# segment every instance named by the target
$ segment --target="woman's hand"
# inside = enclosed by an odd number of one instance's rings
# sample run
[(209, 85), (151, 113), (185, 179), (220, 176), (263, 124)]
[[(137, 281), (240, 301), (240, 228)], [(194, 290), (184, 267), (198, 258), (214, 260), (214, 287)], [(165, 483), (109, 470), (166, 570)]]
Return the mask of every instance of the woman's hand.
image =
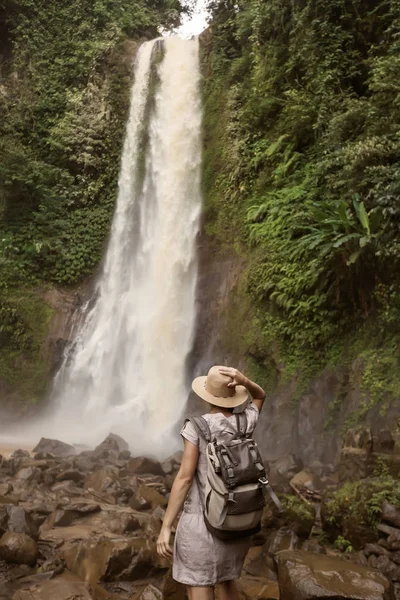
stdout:
[(171, 532), (171, 528), (163, 526), (160, 532), (159, 537), (157, 541), (157, 551), (159, 555), (168, 560), (172, 560), (173, 556), (173, 552), (170, 544)]
[(221, 374), (228, 376), (232, 378), (232, 382), (228, 383), (228, 387), (232, 387), (234, 388), (238, 385), (246, 386), (247, 381), (248, 381), (246, 377), (238, 370), (234, 368), (225, 367), (221, 367), (219, 370)]

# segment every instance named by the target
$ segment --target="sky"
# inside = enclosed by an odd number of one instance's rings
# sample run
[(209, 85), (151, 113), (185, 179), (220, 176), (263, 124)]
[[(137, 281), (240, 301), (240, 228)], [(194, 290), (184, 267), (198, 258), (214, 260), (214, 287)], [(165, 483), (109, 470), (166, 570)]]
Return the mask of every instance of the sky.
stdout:
[(206, 9), (205, 11), (206, 0), (198, 0), (196, 8), (194, 13), (190, 19), (184, 19), (181, 27), (177, 31), (178, 35), (186, 38), (191, 36), (200, 34), (207, 26), (206, 18), (207, 14)]

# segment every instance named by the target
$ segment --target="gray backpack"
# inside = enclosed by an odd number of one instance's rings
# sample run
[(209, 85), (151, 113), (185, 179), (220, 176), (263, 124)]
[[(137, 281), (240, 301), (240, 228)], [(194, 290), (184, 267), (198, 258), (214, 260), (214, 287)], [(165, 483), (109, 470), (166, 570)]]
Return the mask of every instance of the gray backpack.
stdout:
[(227, 442), (212, 436), (208, 423), (203, 417), (192, 417), (186, 420), (191, 422), (200, 437), (206, 441), (207, 475), (205, 498), (201, 495), (200, 485), (199, 490), (203, 507), (205, 523), (208, 529), (212, 534), (221, 539), (234, 539), (251, 536), (259, 531), (263, 509), (265, 505), (264, 489), (266, 489), (279, 510), (283, 511), (282, 505), (269, 484), (264, 465), (256, 443), (252, 438), (251, 434), (247, 434), (247, 415), (243, 412), (236, 414), (237, 431), (232, 428), (232, 439)]

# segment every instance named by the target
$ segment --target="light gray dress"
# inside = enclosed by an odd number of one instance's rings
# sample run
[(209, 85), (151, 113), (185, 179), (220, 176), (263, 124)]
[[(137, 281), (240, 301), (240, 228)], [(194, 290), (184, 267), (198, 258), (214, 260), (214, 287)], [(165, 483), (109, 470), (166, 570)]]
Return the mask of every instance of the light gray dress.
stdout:
[[(183, 584), (196, 587), (211, 586), (226, 581), (239, 579), (244, 561), (251, 544), (251, 538), (229, 541), (221, 540), (215, 537), (207, 530), (203, 515), (202, 503), (200, 498), (198, 481), (204, 498), (206, 480), (207, 476), (206, 449), (206, 442), (199, 436), (191, 423), (187, 423), (181, 431), (181, 435), (190, 442), (199, 447), (200, 453), (197, 469), (197, 474), (184, 505), (177, 529), (174, 547), (173, 572), (173, 578)], [(236, 430), (236, 419), (234, 415), (226, 417), (219, 413), (203, 415), (209, 424), (212, 436), (216, 435), (224, 440), (224, 431), (228, 439), (232, 439), (232, 429)], [(248, 423), (247, 432), (252, 433), (257, 423), (259, 413), (256, 405), (252, 404), (245, 409)]]

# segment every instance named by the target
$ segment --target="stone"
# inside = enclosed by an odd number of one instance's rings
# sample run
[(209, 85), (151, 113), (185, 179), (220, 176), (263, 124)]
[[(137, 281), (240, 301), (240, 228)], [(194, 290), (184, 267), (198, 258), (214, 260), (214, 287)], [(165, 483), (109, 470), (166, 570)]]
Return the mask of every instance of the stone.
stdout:
[(93, 540), (89, 538), (69, 548), (63, 553), (68, 569), (79, 577), (92, 585), (96, 584), (100, 581), (132, 581), (136, 579), (146, 579), (151, 572), (160, 568), (161, 563), (156, 551), (155, 545), (142, 538), (110, 539)]
[(126, 468), (128, 473), (139, 474), (164, 475), (164, 473), (161, 464), (157, 461), (149, 458), (143, 457), (136, 457), (138, 458), (133, 458), (127, 463)]
[(54, 456), (68, 456), (75, 455), (76, 451), (74, 447), (61, 441), (50, 439), (45, 438), (41, 438), (40, 442), (37, 445), (33, 450), (33, 452), (38, 453), (51, 454)]
[(107, 450), (112, 450), (118, 453), (125, 451), (129, 451), (129, 445), (123, 438), (116, 434), (110, 433), (101, 444), (98, 445), (95, 449), (96, 454), (100, 450), (106, 449)]
[(362, 551), (357, 551), (359, 552), (353, 552), (346, 555), (345, 556), (346, 559), (356, 563), (357, 564), (366, 566), (368, 565), (368, 561), (366, 557)]
[(31, 521), (22, 507), (18, 506), (7, 506), (8, 520), (8, 531), (19, 533), (23, 533), (27, 535), (31, 535), (38, 532), (32, 525)]
[(323, 554), (325, 551), (324, 547), (320, 544), (319, 543), (317, 539), (310, 538), (310, 539), (305, 540), (301, 546), (301, 549), (308, 552), (312, 552), (320, 554)]
[(386, 521), (392, 525), (400, 528), (400, 509), (394, 505), (384, 500), (382, 507), (382, 512), (381, 517), (383, 521)]
[(139, 591), (138, 593), (133, 596), (132, 600), (163, 600), (163, 593), (157, 588), (153, 585), (149, 583), (144, 589)]
[(84, 478), (85, 480), (85, 475), (82, 473), (77, 469), (68, 469), (66, 470), (61, 472), (56, 476), (56, 480), (59, 481), (66, 481), (70, 480), (76, 483), (80, 483)]
[(375, 568), (385, 575), (391, 580), (392, 576), (398, 573), (399, 569), (397, 565), (391, 561), (388, 555), (382, 556), (377, 557)]
[(32, 481), (39, 481), (41, 477), (41, 472), (39, 469), (32, 467), (26, 467), (17, 471), (15, 475), (15, 479), (17, 480), (29, 482)]
[(378, 434), (374, 438), (374, 451), (385, 453), (388, 452), (388, 453), (392, 452), (395, 446), (395, 441), (390, 430), (388, 429), (381, 429)]
[(71, 576), (66, 580), (61, 576), (50, 580), (44, 581), (34, 581), (20, 584), (21, 588), (12, 596), (11, 600), (94, 600), (94, 597), (89, 592), (85, 583), (77, 580), (73, 580)]
[(273, 568), (273, 562), (269, 561), (264, 548), (261, 546), (252, 546), (246, 556), (243, 570), (246, 576), (256, 577), (260, 577), (271, 580), (276, 580), (276, 576)]
[(400, 551), (396, 551), (390, 554), (390, 559), (397, 564), (399, 564), (400, 566)]
[(275, 558), (277, 566), (280, 595), (280, 600), (312, 600), (322, 598), (331, 598), (335, 600), (392, 600), (392, 586), (385, 576), (365, 566), (343, 561), (337, 558), (319, 554), (308, 553), (301, 550), (285, 550), (278, 553)]
[(295, 475), (290, 481), (290, 484), (298, 488), (304, 487), (312, 491), (322, 490), (323, 484), (318, 476), (306, 470), (303, 470)]
[(270, 465), (271, 472), (270, 473), (270, 479), (273, 481), (277, 476), (281, 478), (286, 481), (290, 481), (294, 475), (300, 471), (302, 467), (301, 461), (299, 461), (293, 454), (289, 454), (279, 458)]
[(36, 563), (38, 556), (38, 549), (34, 540), (30, 537), (23, 533), (7, 532), (0, 538), (0, 558), (10, 563), (20, 564), (24, 564), (32, 566)]
[(376, 555), (377, 556), (385, 555), (389, 554), (389, 551), (381, 545), (373, 543), (367, 543), (364, 548), (363, 551), (366, 557), (368, 557), (372, 554)]
[(347, 432), (343, 446), (349, 448), (353, 448), (364, 451), (370, 454), (373, 450), (373, 438), (372, 429), (365, 427), (360, 427), (356, 429), (351, 429)]
[(251, 577), (246, 576), (239, 579), (237, 583), (238, 588), (242, 593), (246, 599), (251, 600), (255, 599), (264, 600), (279, 600), (279, 587), (277, 582), (273, 581), (269, 581), (263, 578)]
[(298, 537), (292, 530), (287, 527), (281, 527), (278, 531), (274, 532), (270, 535), (266, 544), (265, 545), (265, 549), (269, 554), (274, 555), (279, 552), (283, 550), (292, 550), (300, 547), (300, 541)]
[(105, 492), (111, 488), (116, 482), (118, 473), (114, 469), (110, 467), (111, 468), (100, 469), (95, 471), (88, 476), (85, 481), (84, 486), (87, 490), (90, 488), (100, 493)]
[(145, 485), (141, 485), (138, 489), (132, 496), (130, 500), (130, 506), (135, 510), (145, 510), (154, 509), (157, 507), (166, 507), (168, 500), (155, 489), (151, 487)]
[(30, 454), (27, 450), (17, 449), (10, 453), (9, 458), (14, 459), (23, 459), (27, 458), (29, 459), (31, 455)]

